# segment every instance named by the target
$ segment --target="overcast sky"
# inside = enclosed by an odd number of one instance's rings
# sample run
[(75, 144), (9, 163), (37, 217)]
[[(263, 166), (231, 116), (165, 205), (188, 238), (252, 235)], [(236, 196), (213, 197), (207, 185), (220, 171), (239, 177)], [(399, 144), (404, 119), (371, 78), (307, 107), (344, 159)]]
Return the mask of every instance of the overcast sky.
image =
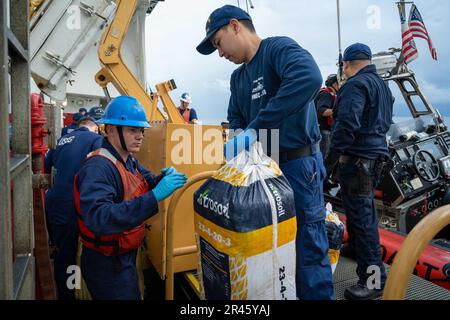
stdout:
[[(226, 119), (229, 96), (229, 77), (237, 65), (219, 57), (217, 51), (208, 56), (200, 55), (195, 48), (205, 35), (204, 30), (206, 19), (213, 10), (225, 4), (237, 5), (238, 1), (200, 0), (166, 0), (159, 3), (147, 20), (147, 75), (149, 84), (153, 87), (158, 82), (174, 79), (179, 88), (171, 92), (171, 96), (178, 105), (181, 93), (186, 91), (191, 93), (194, 107), (203, 123), (212, 123), (217, 124)], [(319, 66), (324, 79), (329, 73), (335, 73), (338, 53), (336, 0), (253, 0), (254, 8), (249, 10), (258, 34), (262, 38), (280, 35), (291, 37), (312, 54)], [(438, 61), (432, 60), (426, 41), (422, 39), (416, 39), (420, 57), (409, 64), (410, 68), (415, 71), (417, 79), (427, 97), (444, 115), (450, 116), (450, 43), (449, 39), (450, 21), (447, 17), (450, 10), (450, 1), (442, 0), (415, 0), (438, 54)], [(355, 42), (363, 42), (370, 46), (373, 52), (386, 51), (389, 47), (401, 47), (401, 34), (398, 10), (394, 0), (369, 1), (365, 0), (341, 0), (341, 21), (342, 49)], [(398, 115), (403, 115), (398, 105), (394, 112)], [(240, 6), (246, 10), (245, 0), (240, 0)]]

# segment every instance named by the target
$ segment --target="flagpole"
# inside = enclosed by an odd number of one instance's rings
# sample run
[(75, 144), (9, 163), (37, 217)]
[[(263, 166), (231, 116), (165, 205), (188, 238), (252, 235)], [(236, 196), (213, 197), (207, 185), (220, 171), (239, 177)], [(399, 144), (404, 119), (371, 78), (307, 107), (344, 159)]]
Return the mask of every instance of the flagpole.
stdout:
[[(402, 47), (403, 49), (403, 44), (400, 51), (399, 59), (398, 59), (396, 67), (394, 69), (396, 73), (399, 72), (400, 69), (404, 62), (404, 57)], [(405, 0), (400, 0), (400, 2), (397, 2), (397, 4), (399, 8), (399, 13), (401, 17), (403, 13), (404, 18), (406, 13), (405, 8)], [(406, 67), (406, 64), (405, 65)]]
[[(400, 3), (399, 4), (401, 12), (406, 19), (406, 9), (405, 0), (400, 0)], [(400, 58), (401, 62), (405, 61), (404, 60), (403, 51), (401, 51)]]
[(405, 0), (400, 0), (401, 9), (405, 17), (406, 17), (406, 11)]
[(343, 64), (342, 59), (343, 59), (342, 54), (341, 37), (340, 18), (340, 4), (339, 0), (335, 0), (337, 1), (337, 16), (338, 36), (338, 41), (339, 55), (339, 59), (338, 63), (339, 67), (339, 70), (338, 79), (340, 83), (342, 79), (343, 68)]
[[(428, 101), (425, 97), (425, 104), (432, 112), (432, 113), (436, 116), (432, 118), (435, 123), (437, 128), (437, 132), (439, 133), (440, 132), (439, 127), (441, 126), (439, 125), (444, 123), (444, 122), (441, 115), (438, 110), (433, 107)], [(405, 18), (406, 20), (406, 4), (413, 4), (415, 3), (410, 1), (406, 2), (404, 1), (406, 0), (400, 0), (400, 2), (397, 2), (400, 7)], [(403, 49), (402, 51), (399, 58), (399, 62), (403, 63), (404, 58), (403, 53)], [(396, 68), (400, 66), (397, 64)], [(415, 82), (415, 80), (414, 76), (412, 76), (414, 80)], [(406, 67), (406, 62), (405, 65)]]

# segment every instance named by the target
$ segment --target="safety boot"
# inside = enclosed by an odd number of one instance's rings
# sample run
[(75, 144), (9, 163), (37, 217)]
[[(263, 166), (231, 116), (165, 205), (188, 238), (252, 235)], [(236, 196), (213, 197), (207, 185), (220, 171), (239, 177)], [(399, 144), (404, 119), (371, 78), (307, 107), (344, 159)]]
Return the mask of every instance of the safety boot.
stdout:
[(375, 299), (379, 297), (383, 294), (383, 289), (370, 289), (366, 286), (359, 283), (355, 285), (345, 289), (344, 294), (345, 299), (350, 300), (370, 300)]
[(348, 243), (345, 243), (340, 250), (340, 256), (348, 258), (355, 260), (355, 253), (353, 249), (352, 249)]

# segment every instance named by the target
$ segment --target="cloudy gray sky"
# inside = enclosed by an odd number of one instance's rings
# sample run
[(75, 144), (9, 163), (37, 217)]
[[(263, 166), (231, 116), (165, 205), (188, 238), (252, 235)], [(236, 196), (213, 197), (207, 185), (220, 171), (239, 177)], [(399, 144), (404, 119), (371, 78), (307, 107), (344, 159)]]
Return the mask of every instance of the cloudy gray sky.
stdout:
[[(179, 88), (171, 92), (172, 99), (177, 103), (182, 92), (189, 91), (193, 98), (192, 106), (196, 109), (202, 122), (218, 124), (226, 119), (229, 94), (229, 78), (236, 65), (218, 56), (217, 52), (207, 56), (201, 55), (194, 49), (203, 38), (206, 19), (213, 10), (225, 4), (237, 5), (238, 1), (200, 0), (166, 0), (157, 5), (154, 11), (147, 19), (147, 69), (148, 83), (153, 85), (173, 78)], [(261, 38), (279, 35), (290, 36), (302, 46), (311, 52), (319, 66), (324, 78), (331, 73), (335, 73), (338, 53), (336, 0), (253, 0), (254, 8), (250, 10), (257, 32)], [(450, 10), (450, 1), (442, 0), (415, 0), (438, 53), (438, 61), (432, 61), (426, 40), (416, 39), (420, 58), (410, 63), (410, 68), (415, 71), (417, 79), (427, 97), (444, 115), (450, 116), (450, 45), (448, 34), (450, 27), (450, 21), (447, 17)], [(398, 11), (394, 0), (341, 0), (341, 28), (343, 49), (354, 42), (363, 42), (369, 45), (373, 52), (386, 51), (389, 47), (401, 47), (401, 35)], [(396, 115), (405, 115), (403, 106), (397, 105), (395, 111)], [(239, 0), (241, 7), (246, 9), (245, 0)]]

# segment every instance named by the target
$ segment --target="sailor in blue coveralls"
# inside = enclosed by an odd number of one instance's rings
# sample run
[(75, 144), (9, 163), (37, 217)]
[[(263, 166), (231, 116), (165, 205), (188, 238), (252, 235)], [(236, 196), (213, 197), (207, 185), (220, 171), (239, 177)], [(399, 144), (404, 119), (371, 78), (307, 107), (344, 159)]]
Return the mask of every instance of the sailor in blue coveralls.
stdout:
[(381, 256), (378, 228), (378, 220), (374, 203), (374, 189), (380, 178), (383, 166), (389, 154), (385, 133), (389, 130), (392, 120), (393, 96), (388, 86), (377, 74), (375, 66), (371, 62), (372, 53), (368, 46), (360, 43), (356, 43), (348, 47), (344, 53), (344, 73), (347, 77), (347, 81), (338, 93), (336, 105), (337, 112), (334, 116), (329, 157), (326, 159), (327, 168), (333, 168), (338, 162), (338, 171), (342, 202), (347, 219), (347, 228), (349, 236), (349, 242), (348, 253), (353, 252), (357, 262), (357, 273), (359, 280), (357, 284), (346, 289), (344, 295), (346, 299), (362, 300), (375, 298), (382, 294), (386, 277), (385, 271)]
[(196, 49), (201, 53), (207, 55), (218, 49), (219, 55), (240, 66), (231, 76), (231, 95), (228, 111), (228, 118), (231, 129), (247, 129), (227, 143), (224, 149), (228, 160), (245, 148), (245, 138), (249, 139), (250, 144), (258, 138), (254, 130), (263, 129), (279, 129), (279, 152), (280, 168), (290, 183), (294, 191), (298, 227), (296, 241), (296, 285), (298, 298), (315, 300), (334, 299), (331, 268), (328, 256), (328, 243), (325, 224), (325, 212), (323, 200), (323, 181), (325, 174), (321, 152), (318, 144), (321, 138), (315, 109), (313, 101), (322, 84), (322, 78), (317, 65), (310, 53), (301, 47), (293, 40), (287, 37), (274, 37), (261, 40), (256, 33), (250, 15), (236, 6), (226, 5), (214, 11), (209, 17), (206, 26), (206, 36)]
[(145, 128), (149, 128), (144, 109), (134, 97), (120, 96), (110, 102), (106, 108), (104, 117), (98, 122), (105, 124), (106, 135), (101, 148), (89, 155), (76, 177), (75, 186), (75, 196), (81, 240), (83, 244), (81, 263), (82, 274), (92, 298), (106, 300), (116, 299), (141, 300), (136, 263), (137, 250), (144, 240), (145, 221), (158, 212), (158, 202), (168, 197), (176, 190), (186, 183), (186, 176), (172, 168), (163, 169), (159, 176), (155, 176), (149, 171), (141, 166), (132, 154), (138, 152), (142, 146)]
[(46, 215), (50, 237), (57, 250), (54, 259), (54, 271), (58, 294), (59, 299), (74, 299), (74, 290), (67, 287), (66, 282), (70, 274), (66, 274), (69, 266), (76, 265), (76, 255), (78, 240), (78, 229), (75, 210), (73, 188), (74, 177), (79, 169), (87, 154), (101, 147), (103, 137), (97, 134), (98, 128), (93, 118), (86, 117), (79, 120), (79, 128), (64, 136), (59, 139), (56, 148), (49, 151), (46, 155), (44, 165), (46, 173), (51, 173), (53, 167), (54, 177), (54, 184), (46, 193), (45, 199)]

